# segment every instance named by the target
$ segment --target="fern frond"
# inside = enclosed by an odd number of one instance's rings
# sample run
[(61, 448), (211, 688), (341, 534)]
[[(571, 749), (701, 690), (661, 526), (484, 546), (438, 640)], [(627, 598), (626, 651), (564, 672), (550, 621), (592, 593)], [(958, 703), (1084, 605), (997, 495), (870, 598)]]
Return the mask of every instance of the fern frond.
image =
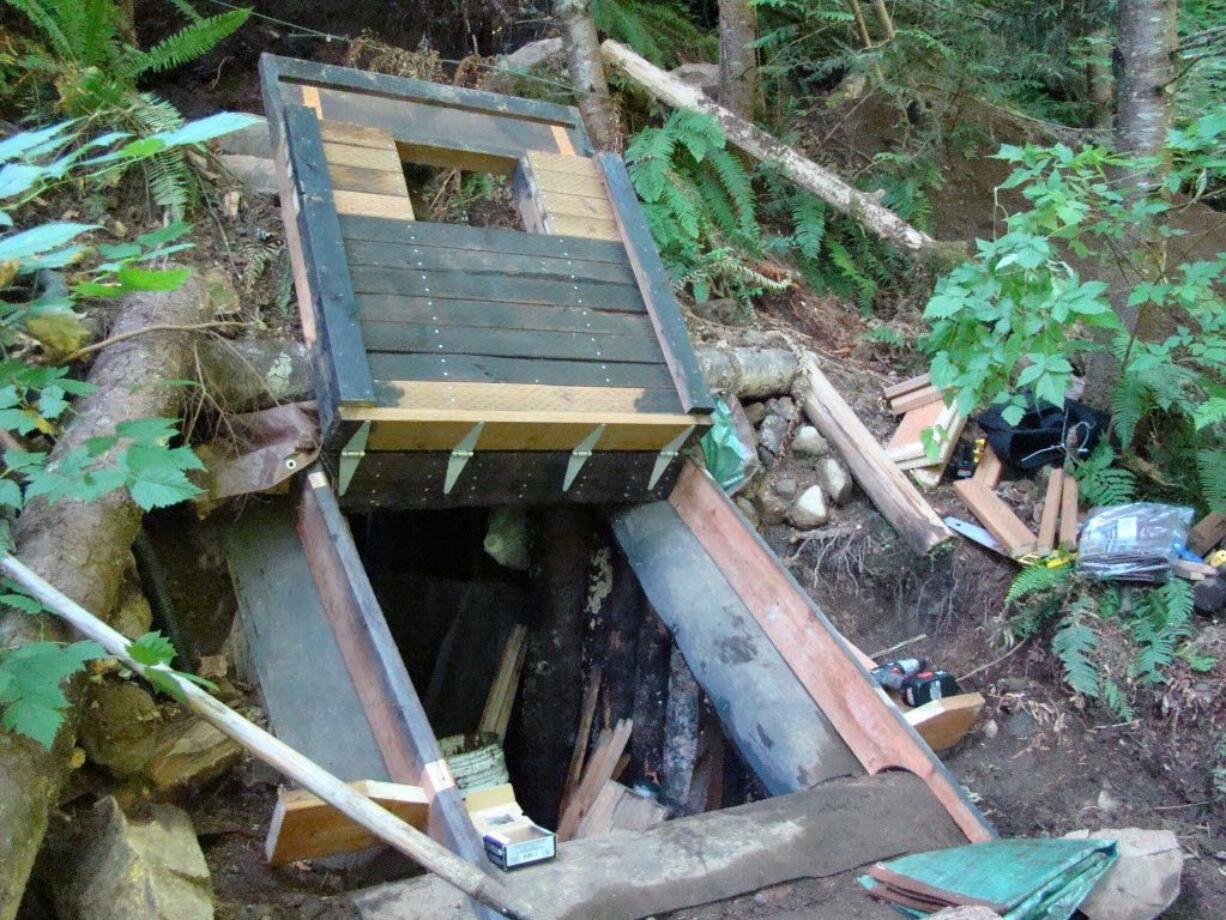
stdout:
[(1219, 513), (1226, 513), (1226, 450), (1219, 446), (1215, 449), (1201, 449), (1196, 452), (1196, 462), (1201, 491), (1210, 509)]
[(159, 42), (147, 51), (136, 54), (123, 77), (135, 77), (150, 71), (159, 72), (173, 69), (204, 55), (245, 23), (250, 13), (249, 9), (238, 9), (195, 21)]
[[(69, 7), (69, 13), (80, 10), (72, 3), (58, 4), (53, 1), (49, 4), (45, 4), (39, 0), (4, 0), (12, 7), (25, 15), (30, 21), (44, 36), (48, 42), (52, 51), (61, 57), (73, 60), (78, 60), (78, 50), (71, 39), (72, 29), (71, 23), (66, 30), (60, 18), (60, 7)], [(91, 0), (96, 3), (100, 0)]]
[(1047, 591), (1063, 583), (1069, 576), (1070, 566), (1059, 566), (1052, 568), (1041, 565), (1025, 567), (1016, 575), (1006, 595), (1005, 603), (1010, 604), (1030, 595)]
[(1139, 378), (1125, 375), (1111, 395), (1114, 430), (1119, 436), (1122, 447), (1126, 450), (1131, 446), (1137, 426), (1150, 407), (1148, 386)]
[(1136, 487), (1136, 477), (1132, 472), (1112, 466), (1116, 458), (1115, 453), (1109, 443), (1105, 441), (1099, 443), (1089, 457), (1077, 466), (1074, 472), (1082, 497), (1091, 504), (1104, 506), (1123, 504), (1133, 500)]
[(816, 260), (820, 255), (826, 230), (826, 204), (808, 193), (798, 193), (793, 196), (791, 204), (791, 215), (793, 222), (793, 230), (792, 239), (802, 255), (811, 260)]
[(1077, 692), (1087, 697), (1098, 698), (1100, 691), (1100, 676), (1098, 667), (1091, 657), (1098, 644), (1098, 635), (1085, 623), (1072, 620), (1058, 630), (1052, 640), (1052, 648), (1063, 666), (1067, 683)]

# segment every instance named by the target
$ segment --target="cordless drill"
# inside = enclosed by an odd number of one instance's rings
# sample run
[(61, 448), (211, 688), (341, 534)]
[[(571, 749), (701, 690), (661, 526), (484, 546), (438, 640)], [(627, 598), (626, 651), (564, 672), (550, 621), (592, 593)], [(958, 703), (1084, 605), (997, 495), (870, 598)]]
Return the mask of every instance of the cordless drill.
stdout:
[(930, 668), (926, 659), (913, 658), (888, 661), (872, 670), (871, 674), (881, 686), (897, 691), (908, 706), (917, 707), (931, 701), (960, 693), (960, 688), (955, 679), (947, 671)]

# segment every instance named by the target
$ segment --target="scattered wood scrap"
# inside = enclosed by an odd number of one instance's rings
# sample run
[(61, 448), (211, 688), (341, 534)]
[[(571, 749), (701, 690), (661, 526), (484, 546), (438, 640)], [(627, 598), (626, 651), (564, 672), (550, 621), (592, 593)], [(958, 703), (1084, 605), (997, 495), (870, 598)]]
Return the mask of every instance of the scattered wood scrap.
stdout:
[(980, 522), (1004, 548), (1009, 557), (1016, 559), (1037, 551), (1037, 538), (1007, 504), (994, 493), (972, 479), (955, 481), (954, 488), (962, 501)]
[(1037, 551), (1042, 556), (1048, 556), (1055, 548), (1057, 528), (1062, 504), (1064, 473), (1063, 468), (1054, 468), (1051, 473), (1048, 482), (1040, 522)]
[[(376, 835), (317, 796), (303, 789), (287, 790), (280, 790), (265, 844), (265, 854), (268, 862), (275, 866), (364, 849), (381, 843)], [(428, 820), (429, 802), (422, 787), (377, 781), (363, 780), (347, 784), (358, 794), (366, 797), (419, 830), (425, 830)]]
[(602, 835), (617, 830), (640, 831), (650, 829), (667, 820), (670, 815), (669, 809), (654, 799), (637, 793), (613, 780), (608, 780), (600, 790), (594, 803), (582, 820), (575, 834), (575, 839)]
[(1072, 475), (1064, 475), (1062, 483), (1060, 518), (1058, 533), (1058, 547), (1068, 552), (1077, 549), (1078, 533), (1078, 508), (1079, 500), (1077, 480)]
[(1208, 514), (1197, 523), (1190, 531), (1187, 543), (1189, 549), (1203, 557), (1208, 555), (1210, 551), (1226, 538), (1226, 515), (1214, 512)]
[(985, 698), (976, 692), (933, 700), (921, 706), (904, 711), (904, 716), (935, 752), (943, 751), (956, 745), (973, 726), (985, 704)]
[(602, 786), (616, 774), (618, 763), (623, 755), (633, 727), (633, 720), (623, 719), (612, 729), (605, 729), (601, 734), (583, 777), (559, 823), (557, 834), (559, 841), (569, 840), (574, 837), (583, 819), (594, 804)]
[[(928, 375), (923, 375), (884, 390), (885, 397), (892, 411), (903, 418), (886, 448), (886, 454), (900, 470), (910, 471), (913, 478), (925, 488), (935, 487), (940, 481), (966, 422), (966, 417), (953, 406), (945, 404), (942, 393), (929, 383)], [(940, 448), (935, 460), (928, 458), (921, 433), (931, 428)]]
[(493, 681), (479, 725), (478, 732), (496, 734), (499, 740), (504, 741), (525, 659), (526, 649), (527, 627), (518, 623), (512, 630), (504, 647), (497, 672)]
[(1216, 575), (1218, 570), (1209, 565), (1185, 559), (1177, 559), (1172, 565), (1173, 573), (1178, 577), (1193, 581), (1200, 581)]
[(565, 814), (582, 776), (602, 679), (602, 672), (600, 664), (594, 664), (589, 674), (588, 681), (581, 707), (580, 720), (560, 806), (560, 813)]

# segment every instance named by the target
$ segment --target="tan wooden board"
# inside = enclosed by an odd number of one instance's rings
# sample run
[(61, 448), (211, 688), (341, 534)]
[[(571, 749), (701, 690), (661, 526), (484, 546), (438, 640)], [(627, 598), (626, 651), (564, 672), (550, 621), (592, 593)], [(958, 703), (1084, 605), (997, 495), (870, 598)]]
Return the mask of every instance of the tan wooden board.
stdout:
[(930, 375), (925, 373), (908, 379), (884, 389), (883, 396), (888, 402), (902, 395), (927, 386), (930, 384)]
[(406, 204), (411, 212), (411, 204), (407, 205), (408, 193), (405, 177), (402, 171), (390, 171), (334, 164), (329, 164), (329, 173), (333, 190), (363, 192), (400, 197), (406, 200)]
[(905, 414), (887, 445), (887, 456), (894, 460), (903, 450), (918, 448), (922, 456), (921, 431), (935, 425), (945, 406), (940, 400), (934, 400)]
[(670, 815), (669, 809), (650, 797), (637, 794), (611, 778), (603, 786), (591, 808), (581, 822), (575, 835), (575, 839), (602, 835), (617, 830), (637, 832), (647, 830), (664, 822)]
[(890, 407), (894, 414), (902, 414), (921, 407), (933, 401), (941, 401), (941, 394), (936, 388), (929, 385), (907, 393), (890, 400)]
[(403, 165), (395, 149), (381, 148), (332, 143), (324, 143), (324, 157), (330, 167), (340, 165), (391, 172), (403, 173)]
[(604, 221), (615, 221), (611, 205), (603, 198), (584, 197), (576, 195), (548, 192), (540, 192), (539, 197), (546, 214), (551, 218), (569, 217), (591, 218)]
[(395, 141), (390, 133), (376, 127), (332, 120), (321, 120), (319, 124), (322, 139), (326, 144), (333, 143), (395, 151)]
[(1057, 528), (1059, 519), (1065, 473), (1062, 468), (1054, 468), (1049, 477), (1041, 515), (1036, 552), (1043, 556), (1049, 555), (1055, 549)]
[(505, 737), (524, 663), (526, 650), (527, 628), (521, 624), (515, 624), (504, 646), (497, 671), (491, 686), (478, 728), (478, 732), (496, 734), (501, 742)]
[(994, 490), (999, 483), (1004, 471), (1003, 463), (990, 444), (985, 444), (983, 452), (971, 479), (987, 489)]
[(592, 158), (549, 153), (541, 150), (530, 150), (525, 153), (525, 160), (535, 169), (544, 170), (571, 175), (591, 177), (599, 180), (599, 171), (596, 161)]
[(1060, 517), (1058, 532), (1058, 546), (1062, 549), (1067, 551), (1076, 549), (1078, 537), (1078, 509), (1079, 501), (1078, 482), (1072, 475), (1066, 475), (1063, 479), (1061, 498)]
[(408, 197), (343, 190), (334, 190), (333, 199), (337, 213), (404, 220), (412, 220), (414, 216)]
[[(265, 854), (269, 863), (277, 866), (299, 861), (324, 857), (379, 845), (380, 841), (367, 830), (314, 795), (304, 790), (280, 790), (265, 845)], [(372, 800), (419, 830), (424, 830), (428, 823), (429, 802), (425, 791), (421, 787), (385, 782), (364, 780), (348, 783), (349, 787)]]
[(972, 480), (961, 480), (954, 483), (955, 491), (982, 526), (1004, 547), (1007, 554), (1014, 559), (1035, 551), (1037, 544), (1037, 538), (1007, 504), (995, 494)]
[[(447, 382), (440, 381), (386, 380), (378, 385), (395, 393), (395, 404), (376, 407), (342, 407), (343, 417), (357, 421), (376, 420), (418, 419), (429, 417), (415, 414), (416, 410), (444, 411), (452, 415), (434, 417), (473, 418), (478, 421), (489, 418), (491, 413), (576, 413), (586, 416), (594, 414), (636, 414), (661, 417), (664, 424), (685, 419), (701, 422), (699, 417), (668, 413), (645, 413), (638, 407), (650, 394), (646, 389), (638, 387), (586, 387), (525, 383)], [(396, 410), (415, 410), (410, 413), (401, 413)], [(461, 416), (454, 413), (475, 413)]]
[(688, 415), (660, 424), (649, 415), (607, 416), (596, 415), (580, 419), (570, 416), (563, 419), (549, 413), (521, 413), (518, 419), (481, 418), (471, 413), (460, 421), (441, 411), (425, 419), (375, 422), (371, 428), (367, 445), (368, 451), (449, 451), (455, 448), (478, 422), (485, 422), (474, 450), (533, 451), (569, 451), (575, 449), (600, 425), (606, 426), (592, 449), (602, 451), (626, 451), (661, 450), (696, 424)]
[(615, 241), (621, 241), (622, 237), (615, 221), (588, 217), (575, 217), (564, 215), (550, 215), (548, 222), (548, 231), (554, 234)]
[(1205, 556), (1216, 546), (1226, 538), (1226, 515), (1211, 512), (1199, 521), (1190, 531), (1188, 541), (1188, 547), (1198, 555)]
[(559, 808), (559, 813), (565, 813), (581, 779), (602, 681), (602, 671), (600, 663), (594, 663), (589, 673), (581, 707), (579, 724)]
[(533, 172), (536, 186), (541, 192), (574, 195), (608, 201), (603, 186), (598, 177), (577, 175), (536, 168)]
[(939, 752), (952, 747), (960, 741), (974, 724), (985, 704), (985, 698), (979, 693), (968, 693), (931, 701), (923, 705), (904, 712), (904, 716), (934, 751)]
[(557, 831), (558, 841), (565, 841), (573, 838), (587, 813), (592, 808), (601, 789), (617, 772), (617, 767), (631, 735), (634, 723), (628, 719), (621, 719), (614, 728), (602, 731), (583, 777), (566, 811), (562, 814)]

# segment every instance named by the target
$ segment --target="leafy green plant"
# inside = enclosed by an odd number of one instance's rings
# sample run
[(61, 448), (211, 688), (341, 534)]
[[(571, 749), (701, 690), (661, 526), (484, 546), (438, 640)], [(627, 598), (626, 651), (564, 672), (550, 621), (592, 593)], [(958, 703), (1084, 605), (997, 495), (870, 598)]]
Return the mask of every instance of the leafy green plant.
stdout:
[(701, 30), (690, 17), (689, 9), (686, 5), (639, 0), (591, 0), (589, 8), (594, 22), (599, 30), (629, 47), (658, 66), (673, 67), (685, 60), (700, 59), (713, 59), (718, 55), (717, 41), (712, 33)]
[[(124, 40), (124, 13), (114, 0), (5, 0), (11, 7), (24, 15), (38, 32), (38, 41), (27, 41), (15, 63), (24, 76), (17, 83), (27, 89), (37, 109), (49, 108), (58, 115), (88, 119), (92, 126), (120, 130), (145, 135), (182, 129), (185, 120), (173, 106), (152, 94), (138, 90), (138, 81), (146, 74), (169, 71), (203, 55), (244, 24), (250, 10), (235, 10), (203, 18), (184, 0), (173, 4), (189, 18), (186, 26), (144, 51)], [(154, 202), (181, 217), (188, 201), (193, 178), (182, 149), (170, 148), (142, 160)]]

